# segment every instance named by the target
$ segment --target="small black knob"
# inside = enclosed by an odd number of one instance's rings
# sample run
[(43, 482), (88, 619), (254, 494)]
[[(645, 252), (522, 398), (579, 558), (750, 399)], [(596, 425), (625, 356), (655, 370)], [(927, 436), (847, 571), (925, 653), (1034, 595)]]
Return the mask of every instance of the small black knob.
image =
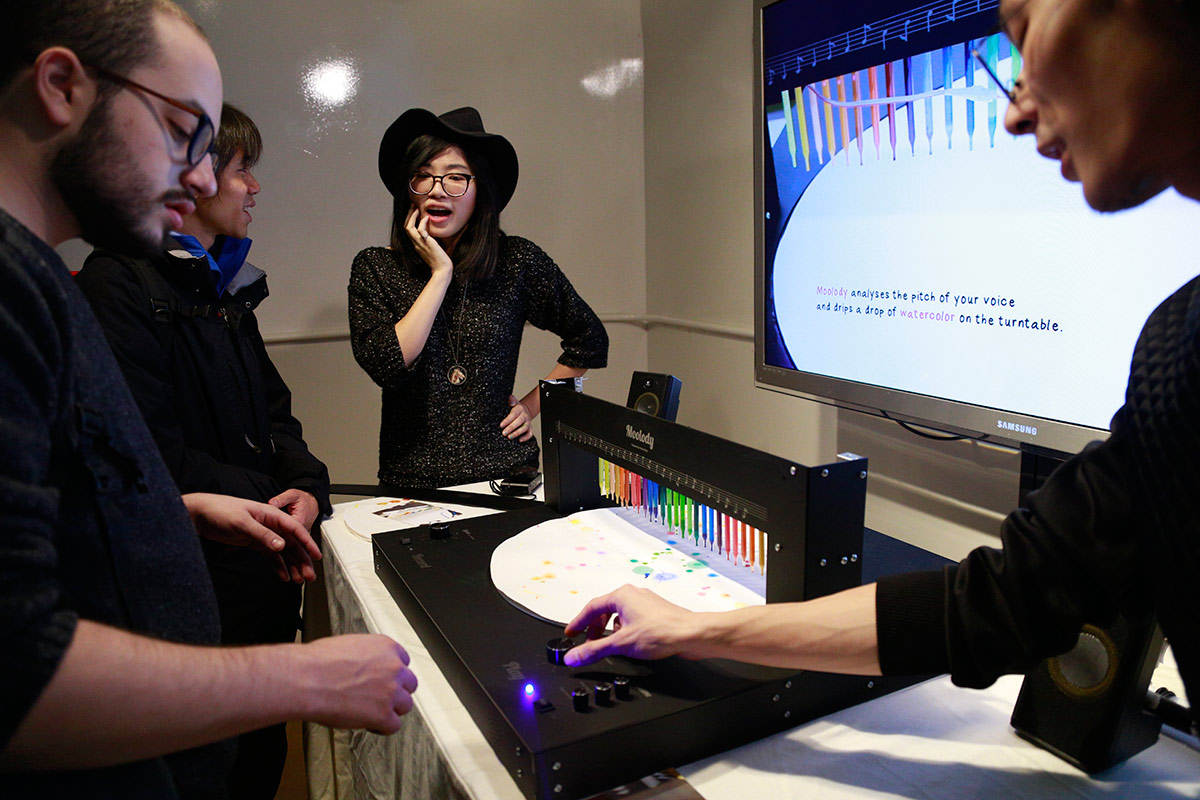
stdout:
[(583, 687), (572, 690), (571, 695), (573, 707), (576, 712), (585, 713), (589, 711), (589, 692)]
[(429, 530), (431, 539), (438, 540), (442, 540), (450, 538), (450, 532), (449, 523), (445, 521), (439, 521), (429, 524)]
[(594, 686), (595, 701), (598, 706), (606, 706), (612, 703), (613, 684), (606, 682), (600, 682)]
[(546, 655), (549, 663), (557, 665), (565, 665), (565, 654), (576, 645), (572, 639), (563, 637), (549, 640), (546, 645)]
[(617, 700), (626, 701), (631, 699), (631, 685), (629, 679), (623, 676), (615, 676), (612, 681), (615, 691), (615, 696)]

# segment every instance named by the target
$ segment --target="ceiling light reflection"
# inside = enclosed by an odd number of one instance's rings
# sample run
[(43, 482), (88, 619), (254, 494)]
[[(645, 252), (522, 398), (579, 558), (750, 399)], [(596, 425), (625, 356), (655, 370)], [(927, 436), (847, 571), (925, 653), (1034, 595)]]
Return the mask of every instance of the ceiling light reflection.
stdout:
[(360, 79), (360, 69), (353, 59), (328, 59), (310, 66), (304, 73), (302, 80), (304, 95), (307, 101), (323, 110), (331, 110), (344, 105), (352, 100), (356, 94)]
[(601, 69), (583, 78), (581, 84), (586, 92), (596, 97), (611, 98), (621, 91), (639, 84), (643, 73), (643, 61), (639, 58), (627, 58)]

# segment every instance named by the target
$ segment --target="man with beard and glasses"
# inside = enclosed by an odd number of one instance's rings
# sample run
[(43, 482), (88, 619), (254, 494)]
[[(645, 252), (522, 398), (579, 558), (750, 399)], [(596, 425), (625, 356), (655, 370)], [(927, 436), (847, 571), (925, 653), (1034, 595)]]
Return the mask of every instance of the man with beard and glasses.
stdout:
[[(1200, 278), (1195, 278), (1162, 303), (1147, 320), (1134, 351), (1125, 404), (1112, 419), (1111, 436), (1062, 464), (1001, 526), (1002, 548), (980, 548), (944, 571), (903, 575), (803, 603), (775, 604), (718, 614), (693, 614), (631, 585), (591, 601), (566, 628), (568, 636), (587, 631), (590, 640), (568, 652), (565, 663), (576, 667), (616, 653), (642, 658), (719, 657), (796, 668), (863, 675), (948, 673), (957, 685), (985, 688), (1005, 673), (1021, 673), (1075, 645), (1084, 622), (1107, 624), (1120, 612), (1141, 623), (1157, 617), (1171, 645), (1193, 708), (1200, 695), (1200, 600), (1194, 585), (1200, 573), (1200, 350)], [(1005, 117), (1009, 132), (1035, 136), (1038, 153), (1060, 161), (1064, 178), (1081, 183), (1085, 200), (1097, 211), (1115, 211), (1141, 204), (1170, 186), (1189, 199), (1200, 200), (1200, 94), (1195, 87), (1195, 55), (1200, 52), (1200, 3), (1171, 0), (1000, 0), (1000, 20), (1025, 62)], [(1005, 240), (1021, 257), (1021, 231), (1016, 229)], [(603, 637), (605, 625), (615, 617), (615, 633)]]
[[(213, 492), (265, 502), (283, 509), (308, 530), (322, 512), (330, 513), (328, 469), (308, 450), (299, 421), (292, 414), (291, 392), (268, 356), (253, 310), (268, 296), (267, 275), (248, 261), (250, 211), (261, 188), (252, 171), (264, 150), (260, 133), (250, 116), (226, 102), (214, 145), (217, 194), (196, 199), (196, 208), (170, 236), (166, 248), (150, 259), (99, 248), (89, 256), (75, 281), (91, 305), (170, 472), (182, 492)], [(220, 613), (222, 642), (235, 645), (292, 642), (299, 626), (300, 584), (278, 581), (267, 559), (246, 548), (208, 540), (202, 542)], [(233, 798), (274, 798), (288, 752), (285, 728), (282, 724), (241, 735), (229, 786)]]
[(197, 535), (272, 552), (281, 578), (313, 579), (311, 558), (320, 556), (307, 531), (287, 513), (270, 505), (218, 495), (188, 494), (181, 499), (90, 309), (52, 247), (81, 234), (100, 246), (152, 252), (216, 186), (208, 154), (223, 93), (214, 53), (193, 21), (169, 0), (9, 0), (0, 31), (0, 764), (4, 797), (223, 797), (232, 753), (228, 737), (293, 718), (390, 733), (410, 709), (416, 684), (403, 649), (383, 635), (333, 637), (313, 643), (220, 649), (216, 604)]

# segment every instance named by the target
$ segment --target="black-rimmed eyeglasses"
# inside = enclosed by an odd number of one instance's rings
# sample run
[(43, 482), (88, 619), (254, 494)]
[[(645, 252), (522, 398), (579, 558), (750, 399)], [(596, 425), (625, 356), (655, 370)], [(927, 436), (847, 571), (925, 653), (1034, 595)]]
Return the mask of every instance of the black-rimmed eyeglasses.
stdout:
[(993, 85), (1011, 103), (1016, 103), (1016, 81), (1013, 82), (1013, 88), (1009, 88), (1001, 81), (992, 65), (994, 49), (989, 49), (989, 57), (985, 57), (982, 51), (990, 45), (994, 47), (1000, 36), (1009, 40), (1014, 66), (1014, 76), (1019, 72), (1020, 56), (1016, 44), (1008, 34), (1008, 26), (1015, 16), (1028, 5), (1029, 0), (1025, 0), (1001, 16), (997, 7), (997, 17), (994, 25), (984, 37), (971, 41), (968, 45), (969, 51), (988, 75)]
[(1016, 103), (1015, 89), (1010, 89), (1001, 81), (980, 50), (984, 45), (987, 39), (981, 39), (970, 43), (969, 50), (971, 54), (985, 71), (989, 77), (994, 87), (1011, 103)]
[(211, 118), (201, 109), (179, 100), (170, 97), (130, 79), (99, 67), (90, 67), (102, 78), (145, 93), (165, 102), (173, 107), (191, 114), (197, 118), (197, 126), (190, 136), (187, 147), (187, 160), (190, 166), (196, 166), (212, 152), (215, 139), (215, 129)]
[(450, 173), (443, 175), (432, 175), (427, 173), (419, 172), (413, 175), (409, 182), (410, 190), (417, 195), (426, 195), (431, 193), (436, 183), (440, 181), (446, 195), (452, 197), (460, 197), (466, 193), (474, 176), (469, 174), (461, 173)]

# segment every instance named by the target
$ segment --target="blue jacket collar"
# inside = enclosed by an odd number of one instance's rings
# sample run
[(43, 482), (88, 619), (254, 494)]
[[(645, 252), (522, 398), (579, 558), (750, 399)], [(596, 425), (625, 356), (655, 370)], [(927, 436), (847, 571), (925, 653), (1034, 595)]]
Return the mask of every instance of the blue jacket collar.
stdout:
[(198, 258), (204, 258), (208, 263), (211, 270), (218, 297), (224, 293), (244, 265), (253, 240), (222, 236), (217, 236), (211, 250), (206, 249), (196, 238), (182, 233), (172, 232), (171, 237), (190, 254)]

